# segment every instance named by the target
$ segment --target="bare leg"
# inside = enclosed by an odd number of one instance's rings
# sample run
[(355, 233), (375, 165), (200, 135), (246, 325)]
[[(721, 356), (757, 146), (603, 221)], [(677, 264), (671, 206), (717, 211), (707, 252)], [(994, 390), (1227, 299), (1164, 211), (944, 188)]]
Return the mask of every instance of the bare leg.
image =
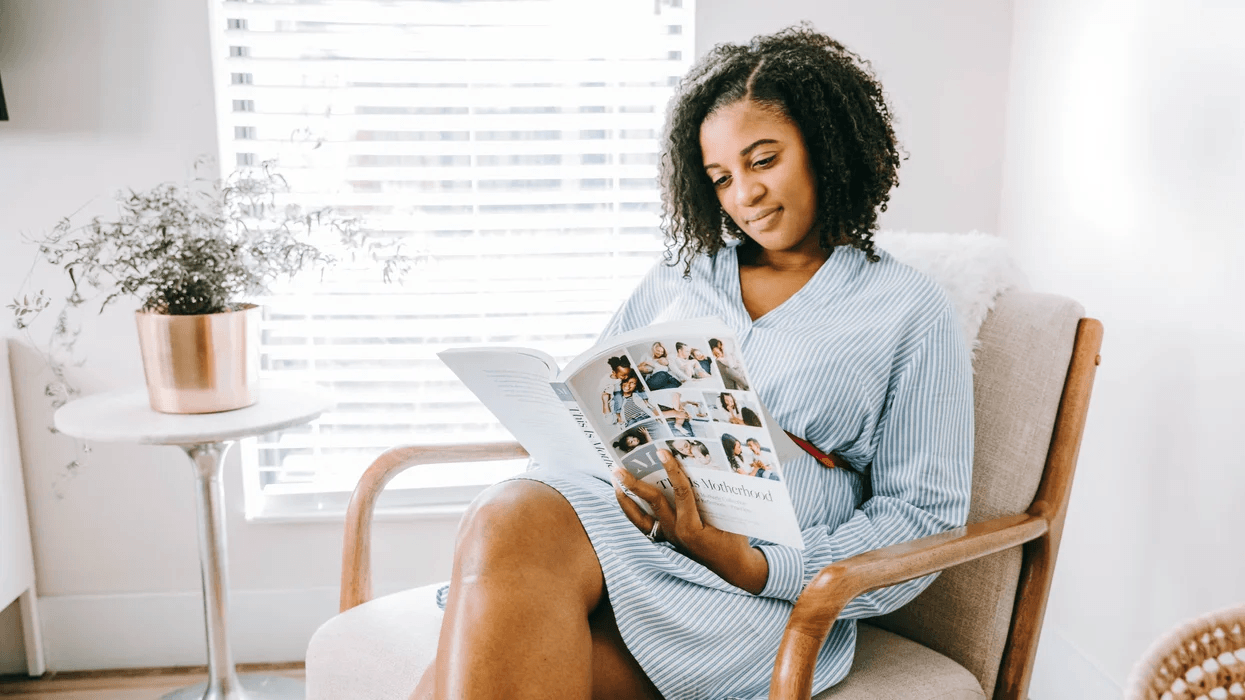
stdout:
[[(592, 700), (663, 700), (658, 691), (626, 648), (616, 624), (612, 609), (606, 599), (589, 618), (592, 640)], [(434, 700), (435, 662), (424, 673), (410, 700)]]
[[(478, 498), (466, 515), (458, 537), (449, 596), (436, 659), (412, 696), (413, 700), (436, 698), (590, 699), (659, 697), (622, 643), (606, 598), (600, 565), (579, 520), (568, 502), (552, 488), (538, 482), (521, 480), (495, 485)], [(627, 695), (597, 694), (596, 686), (624, 689)]]
[(662, 700), (660, 693), (644, 673), (638, 663), (626, 648), (608, 600), (606, 598), (589, 619), (592, 636), (592, 700)]

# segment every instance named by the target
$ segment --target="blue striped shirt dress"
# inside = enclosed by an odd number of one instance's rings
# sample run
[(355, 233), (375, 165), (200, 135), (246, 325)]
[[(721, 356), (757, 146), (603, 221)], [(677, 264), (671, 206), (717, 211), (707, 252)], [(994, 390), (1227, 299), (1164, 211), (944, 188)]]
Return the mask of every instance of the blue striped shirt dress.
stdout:
[[(608, 596), (626, 646), (666, 700), (764, 699), (781, 636), (795, 600), (814, 575), (825, 565), (864, 552), (964, 525), (968, 514), (974, 432), (971, 358), (949, 299), (938, 284), (879, 249), (880, 262), (870, 263), (859, 249), (838, 246), (803, 289), (754, 322), (742, 305), (736, 247), (726, 247), (713, 256), (698, 257), (685, 279), (682, 265), (656, 264), (612, 319), (601, 338), (662, 321), (718, 316), (734, 330), (751, 384), (780, 426), (825, 451), (840, 454), (858, 471), (871, 465), (872, 497), (865, 502), (861, 477), (847, 469), (828, 469), (807, 455), (781, 465), (806, 544), (803, 550), (753, 540), (769, 562), (768, 583), (759, 595), (739, 589), (665, 543), (652, 544), (622, 513), (610, 483), (577, 472), (537, 468), (518, 477), (538, 480), (558, 490), (576, 510), (602, 566)], [(909, 602), (933, 580), (930, 576), (860, 596), (846, 607), (819, 653), (812, 686), (817, 693), (842, 679), (851, 668), (856, 636), (855, 620), (889, 612)]]

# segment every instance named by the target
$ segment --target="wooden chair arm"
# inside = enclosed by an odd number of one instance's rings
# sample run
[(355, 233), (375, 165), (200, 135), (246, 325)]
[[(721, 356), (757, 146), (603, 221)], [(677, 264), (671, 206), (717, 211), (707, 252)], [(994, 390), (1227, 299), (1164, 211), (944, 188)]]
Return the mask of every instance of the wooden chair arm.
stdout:
[(405, 469), (424, 464), (441, 464), (523, 458), (529, 455), (517, 442), (476, 444), (403, 446), (389, 449), (376, 458), (362, 476), (353, 493), (347, 510), (343, 548), (340, 608), (341, 613), (372, 599), (371, 561), (371, 528), (376, 501), (387, 483)]
[(1048, 531), (1050, 521), (1041, 513), (1023, 513), (998, 518), (864, 553), (827, 566), (816, 575), (799, 597), (791, 614), (780, 645), (771, 681), (769, 697), (773, 700), (808, 700), (811, 696), (814, 663), (832, 625), (845, 606), (860, 594), (917, 578), (1020, 545), (1040, 537)]

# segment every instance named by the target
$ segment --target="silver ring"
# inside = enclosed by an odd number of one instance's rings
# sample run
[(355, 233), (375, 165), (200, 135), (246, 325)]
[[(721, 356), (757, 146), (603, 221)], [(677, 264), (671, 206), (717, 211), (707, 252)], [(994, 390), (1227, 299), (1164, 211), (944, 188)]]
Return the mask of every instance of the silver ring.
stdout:
[(656, 543), (656, 538), (658, 534), (660, 525), (659, 521), (655, 519), (653, 526), (649, 533), (645, 535), (650, 541)]

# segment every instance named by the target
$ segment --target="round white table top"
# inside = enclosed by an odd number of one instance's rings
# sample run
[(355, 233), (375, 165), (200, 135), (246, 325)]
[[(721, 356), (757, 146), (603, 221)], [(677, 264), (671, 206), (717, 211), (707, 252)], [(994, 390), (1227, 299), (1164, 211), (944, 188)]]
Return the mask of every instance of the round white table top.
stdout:
[(73, 400), (56, 411), (52, 423), (60, 432), (83, 439), (107, 442), (128, 442), (157, 445), (189, 445), (227, 441), (254, 436), (306, 423), (332, 407), (334, 402), (325, 391), (310, 386), (296, 387), (261, 382), (258, 402), (248, 407), (225, 412), (202, 414), (164, 414), (150, 409), (146, 387), (101, 392)]

